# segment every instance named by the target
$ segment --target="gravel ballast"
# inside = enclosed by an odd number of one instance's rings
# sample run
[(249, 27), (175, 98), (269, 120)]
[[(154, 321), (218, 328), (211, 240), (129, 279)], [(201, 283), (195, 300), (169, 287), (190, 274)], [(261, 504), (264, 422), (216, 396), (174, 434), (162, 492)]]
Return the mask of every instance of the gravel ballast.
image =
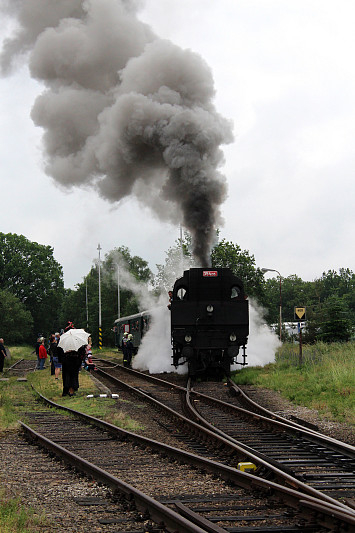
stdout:
[[(88, 531), (100, 533), (117, 531), (128, 531), (132, 528), (127, 524), (122, 528), (117, 525), (101, 525), (95, 518), (95, 507), (91, 506), (86, 507), (77, 503), (78, 499), (93, 498), (99, 498), (106, 501), (105, 505), (117, 516), (117, 505), (106, 499), (106, 489), (86, 479), (69, 472), (62, 463), (54, 460), (37, 448), (26, 444), (19, 436), (17, 432), (9, 432), (0, 436), (0, 458), (2, 466), (0, 476), (1, 485), (13, 496), (20, 496), (21, 500), (25, 506), (30, 506), (35, 509), (38, 515), (45, 514), (46, 518), (46, 525), (38, 529), (38, 533), (71, 533)], [(294, 405), (286, 400), (278, 392), (252, 387), (243, 387), (246, 393), (265, 407), (287, 418), (294, 416), (318, 426), (320, 432), (353, 445), (355, 441), (354, 428), (348, 425), (322, 419), (317, 411)], [(119, 402), (122, 410), (138, 421), (144, 426), (149, 418), (149, 429), (147, 433), (154, 433), (153, 426), (158, 415), (147, 417), (147, 408), (135, 408), (135, 401)], [(162, 427), (157, 427), (156, 436), (161, 432)], [(127, 516), (127, 512), (123, 508), (122, 517)], [(142, 434), (146, 434), (143, 429)]]

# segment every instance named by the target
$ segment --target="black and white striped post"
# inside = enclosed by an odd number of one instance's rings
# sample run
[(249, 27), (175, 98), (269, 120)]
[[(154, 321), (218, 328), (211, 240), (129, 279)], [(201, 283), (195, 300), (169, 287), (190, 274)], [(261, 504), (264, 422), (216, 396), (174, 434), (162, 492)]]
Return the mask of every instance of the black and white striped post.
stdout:
[(101, 247), (99, 242), (98, 247), (98, 249), (97, 247), (99, 254), (98, 267), (98, 271), (99, 291), (99, 348), (101, 351), (102, 347), (102, 329), (101, 308), (101, 261), (100, 252), (102, 248)]
[(120, 319), (120, 284), (119, 286), (120, 282), (119, 269), (119, 264), (117, 264), (117, 291), (118, 309), (118, 319)]

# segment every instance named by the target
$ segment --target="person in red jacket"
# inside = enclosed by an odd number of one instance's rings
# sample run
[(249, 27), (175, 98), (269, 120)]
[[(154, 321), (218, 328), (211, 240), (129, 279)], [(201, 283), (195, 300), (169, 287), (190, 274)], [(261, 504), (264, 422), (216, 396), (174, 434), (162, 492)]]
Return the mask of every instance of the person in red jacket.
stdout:
[(47, 357), (47, 351), (44, 345), (45, 340), (44, 337), (41, 337), (40, 341), (41, 343), (39, 347), (39, 357), (40, 363), (39, 370), (42, 370), (44, 367), (45, 360)]

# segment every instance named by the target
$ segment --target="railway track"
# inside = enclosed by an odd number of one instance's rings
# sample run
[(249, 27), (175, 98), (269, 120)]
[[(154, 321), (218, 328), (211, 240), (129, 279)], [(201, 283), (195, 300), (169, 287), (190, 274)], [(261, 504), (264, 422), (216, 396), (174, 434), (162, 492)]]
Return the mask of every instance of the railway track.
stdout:
[(232, 442), (239, 443), (270, 459), (282, 468), (286, 467), (288, 473), (324, 494), (342, 501), (350, 502), (354, 496), (355, 480), (355, 450), (350, 446), (325, 437), (316, 432), (269, 418), (264, 415), (252, 414), (246, 410), (189, 390), (188, 397), (189, 405), (192, 415), (207, 427), (213, 429)]
[[(126, 431), (101, 421), (57, 405), (41, 397), (46, 404), (68, 412), (76, 418), (64, 416), (54, 411), (27, 414), (27, 423), (21, 423), (23, 431), (31, 442), (47, 449), (49, 453), (61, 456), (77, 470), (104, 483), (111, 489), (113, 501), (121, 502), (125, 500), (130, 512), (136, 512), (145, 524), (140, 531), (223, 532), (307, 531), (311, 532), (350, 531), (355, 527), (355, 516), (350, 511), (254, 476)], [(111, 515), (100, 519), (102, 523), (121, 524), (123, 520), (111, 510)]]
[[(235, 470), (236, 459), (235, 446), (232, 452), (222, 451), (226, 462), (230, 461), (232, 466), (220, 464), (216, 467), (217, 461), (205, 461), (204, 466), (199, 462), (205, 459), (192, 454), (185, 454), (181, 459), (181, 451), (158, 450), (161, 445), (121, 430), (104, 427), (99, 420), (94, 423), (100, 426), (100, 432), (91, 437), (75, 420), (71, 428), (66, 419), (65, 425), (52, 414), (35, 413), (29, 416), (30, 421), (22, 427), (33, 441), (49, 449), (51, 454), (63, 454), (75, 468), (109, 486), (113, 495), (109, 518), (105, 512), (101, 523), (127, 524), (127, 517), (121, 509), (126, 509), (136, 522), (129, 530), (137, 532), (146, 531), (311, 531), (319, 532), (328, 531), (346, 532), (355, 530), (355, 514), (348, 506), (339, 504), (331, 498), (323, 500), (300, 492), (300, 486), (296, 490)], [(151, 379), (147, 385), (145, 376), (129, 373), (119, 367), (119, 372), (128, 376), (138, 385), (131, 393), (148, 398), (155, 404), (157, 396), (170, 402), (169, 411), (173, 412), (174, 405), (178, 405), (178, 418), (183, 417), (187, 407), (183, 400), (186, 395), (185, 387), (174, 387), (171, 383), (157, 384)], [(205, 433), (203, 438), (195, 428), (195, 435), (187, 431), (184, 421), (176, 433), (180, 440), (195, 448), (200, 455), (221, 457), (220, 444), (211, 443)], [(133, 462), (121, 449), (128, 450), (128, 439), (133, 450)], [(186, 470), (175, 470), (170, 466), (181, 462)], [(144, 494), (142, 480), (148, 480), (148, 494)], [(183, 477), (183, 484), (174, 486), (174, 480)], [(150, 479), (149, 475), (154, 469), (157, 473), (157, 479)], [(152, 461), (146, 453), (148, 448), (153, 450)], [(91, 454), (93, 448), (98, 449), (98, 459)], [(73, 447), (73, 434), (78, 435), (78, 442)], [(198, 480), (196, 472), (191, 470), (191, 465), (199, 473), (203, 471)], [(161, 457), (167, 461), (166, 469), (161, 462)], [(172, 426), (178, 426), (175, 414)], [(101, 440), (105, 441), (101, 447), (96, 444)], [(111, 449), (111, 440), (118, 449)], [(145, 459), (135, 462), (136, 456)], [(86, 458), (90, 449), (90, 462)], [(133, 477), (135, 486), (129, 484)], [(166, 518), (165, 508), (170, 509)], [(208, 480), (205, 488), (203, 478)], [(107, 368), (100, 371), (105, 375)], [(168, 490), (163, 489), (167, 482)], [(192, 396), (198, 394), (192, 390)], [(181, 523), (182, 516), (186, 522)], [(105, 380), (113, 378), (105, 376)]]
[(17, 361), (12, 365), (6, 369), (7, 376), (8, 375), (12, 375), (22, 378), (20, 377), (25, 377), (28, 372), (31, 372), (35, 370), (37, 365), (37, 361), (21, 359)]
[[(293, 426), (302, 430), (306, 429), (317, 434), (325, 436), (319, 431), (318, 426), (308, 421), (292, 415), (287, 418), (265, 408), (255, 401), (228, 377), (225, 387), (221, 387), (215, 382), (204, 383), (202, 392), (208, 395), (229, 403), (238, 407), (244, 408), (250, 411), (287, 424)], [(194, 390), (199, 390), (199, 384), (194, 384)], [(327, 436), (328, 441), (333, 437)]]
[[(115, 367), (111, 369), (100, 370), (101, 375), (108, 379), (153, 403), (160, 409), (166, 408), (176, 424), (180, 426), (180, 437), (188, 441), (191, 434), (199, 434), (194, 449), (209, 440), (219, 450), (213, 457), (230, 465), (239, 462), (250, 461), (257, 466), (256, 474), (324, 499), (332, 503), (339, 501), (347, 507), (353, 507), (355, 480), (354, 470), (355, 460), (355, 449), (351, 446), (326, 437), (314, 431), (303, 428), (299, 425), (290, 425), (227, 403), (197, 391), (184, 388), (137, 372)], [(196, 422), (191, 422), (190, 431), (184, 414)], [(119, 372), (122, 379), (118, 381), (111, 373)], [(202, 427), (206, 428), (207, 434), (202, 432)], [(201, 451), (206, 454), (206, 450)]]

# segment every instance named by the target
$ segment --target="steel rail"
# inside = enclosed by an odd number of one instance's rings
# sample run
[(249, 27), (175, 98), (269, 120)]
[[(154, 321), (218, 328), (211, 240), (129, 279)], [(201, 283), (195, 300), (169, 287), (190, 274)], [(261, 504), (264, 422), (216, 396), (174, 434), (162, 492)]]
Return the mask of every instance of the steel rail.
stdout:
[(48, 450), (63, 458), (68, 463), (84, 472), (87, 475), (106, 485), (114, 491), (124, 494), (126, 498), (133, 499), (138, 510), (144, 513), (148, 512), (152, 520), (158, 523), (163, 522), (166, 528), (172, 532), (178, 532), (205, 533), (205, 531), (176, 512), (135, 488), (86, 460), (40, 434), (22, 422), (20, 422), (22, 429), (35, 440)]
[[(115, 436), (131, 440), (162, 453), (166, 453), (183, 462), (212, 473), (229, 482), (233, 482), (236, 486), (248, 490), (252, 489), (260, 491), (264, 495), (272, 495), (296, 509), (302, 507), (308, 515), (310, 510), (316, 509), (320, 516), (320, 521), (325, 527), (329, 527), (329, 520), (335, 520), (335, 525), (339, 525), (338, 521), (342, 520), (346, 524), (355, 526), (355, 517), (350, 508), (339, 508), (338, 502), (333, 503), (322, 501), (310, 495), (303, 494), (298, 491), (235, 469), (229, 466), (202, 457), (131, 432), (92, 416), (55, 403), (39, 393), (32, 387), (41, 400), (51, 407), (65, 411)], [(82, 470), (87, 474), (93, 476), (113, 489), (118, 490), (129, 497), (137, 491), (140, 499), (142, 494), (144, 504), (146, 495), (98, 467), (42, 436), (21, 421), (20, 425), (33, 435), (48, 449), (54, 452), (58, 449), (58, 453), (63, 457), (68, 457), (71, 464), (77, 467), (80, 463), (84, 464)], [(197, 519), (191, 510), (190, 515), (190, 521), (203, 525), (204, 519)], [(146, 511), (147, 507), (137, 505), (138, 509)], [(149, 504), (151, 500), (155, 503), (161, 504), (147, 496)], [(175, 502), (176, 507), (181, 507), (181, 502)], [(181, 530), (184, 531), (201, 531), (192, 529)], [(221, 529), (209, 529), (218, 533)], [(190, 514), (186, 510), (184, 514)]]
[[(228, 380), (228, 385), (230, 381), (231, 385), (236, 387), (236, 392), (241, 394), (246, 400), (250, 400), (250, 404), (264, 412), (260, 419), (266, 421), (271, 418), (271, 423), (275, 421), (275, 427), (282, 427), (284, 430), (294, 434), (296, 430), (311, 439), (313, 434), (318, 438), (317, 443), (321, 442), (328, 447), (335, 446), (331, 449), (344, 453), (349, 452), (351, 458), (355, 458), (355, 447), (323, 434), (302, 426), (269, 411), (252, 400), (236, 385), (232, 381)], [(113, 367), (117, 367), (124, 372), (158, 384), (166, 388), (173, 388), (182, 393), (186, 394), (187, 388), (161, 379), (123, 366), (106, 360), (100, 359), (101, 362), (109, 363)], [(197, 396), (199, 395), (207, 400), (208, 398), (212, 401), (222, 405), (224, 404), (237, 411), (243, 412), (251, 416), (259, 414), (223, 401), (192, 389), (193, 394)], [(103, 369), (97, 369), (99, 373)], [(278, 421), (282, 426), (276, 424)], [(286, 427), (289, 426), (290, 430)]]
[[(204, 426), (211, 431), (214, 431), (223, 438), (238, 446), (243, 446), (247, 450), (249, 450), (259, 458), (259, 462), (263, 462), (265, 457), (265, 461), (279, 469), (278, 462), (273, 460), (251, 448), (246, 446), (210, 423), (196, 410), (191, 401), (191, 396), (196, 394), (188, 389), (186, 396), (186, 401), (187, 407), (191, 414)], [(309, 487), (307, 493), (313, 495), (317, 498), (322, 499), (336, 505), (349, 509), (355, 516), (355, 511), (350, 507), (334, 499), (307, 485), (300, 482), (304, 486)], [(291, 478), (296, 479), (285, 470), (284, 473), (285, 479)], [(219, 400), (216, 400), (219, 403), (223, 404), (228, 407), (231, 405)], [(215, 400), (215, 399), (208, 396), (205, 397), (209, 401)], [(239, 411), (243, 411), (242, 409), (234, 406), (231, 406)], [(252, 412), (258, 419), (263, 417)], [(199, 393), (196, 395), (201, 398), (201, 397), (206, 396)], [(245, 411), (249, 416), (250, 412)], [(320, 495), (324, 495), (323, 499)], [(264, 419), (267, 421), (270, 419)]]
[[(297, 479), (282, 469), (268, 458), (262, 454), (236, 441), (232, 441), (224, 436), (215, 431), (214, 426), (210, 427), (195, 422), (160, 402), (144, 392), (121, 381), (102, 370), (97, 370), (101, 375), (107, 379), (123, 387), (130, 392), (142, 398), (151, 403), (172, 417), (190, 431), (195, 434), (201, 435), (205, 438), (216, 442), (218, 446), (222, 445), (233, 452), (239, 454), (239, 461), (250, 461), (257, 465), (259, 471), (263, 467), (273, 475), (276, 483), (284, 483), (289, 486), (315, 498), (329, 503), (344, 510), (348, 511), (355, 516), (355, 512), (348, 506), (326, 495)], [(176, 387), (186, 393), (187, 389), (178, 386)]]
[[(267, 416), (256, 413), (212, 397), (196, 391), (192, 390), (188, 392), (192, 396), (203, 400), (208, 403), (217, 405), (222, 409), (235, 412), (252, 418), (265, 425), (275, 427), (282, 431), (291, 435), (302, 435), (313, 443), (322, 444), (336, 452), (340, 452), (355, 461), (355, 447), (334, 439), (329, 438), (322, 434), (311, 431), (301, 426), (296, 427), (287, 423), (286, 419), (283, 421), (271, 419)], [(227, 437), (233, 441), (235, 439), (221, 432)], [(199, 418), (202, 422), (204, 419), (199, 414)], [(197, 412), (193, 408), (193, 412), (198, 416)]]
[(27, 360), (24, 359), (20, 359), (10, 366), (11, 367), (6, 368), (6, 372), (13, 370), (16, 366), (20, 365), (23, 362)]
[(325, 436), (324, 434), (311, 428), (305, 427), (295, 422), (273, 412), (262, 406), (249, 397), (242, 389), (229, 378), (228, 377), (227, 382), (229, 387), (236, 396), (240, 395), (246, 403), (252, 406), (256, 409), (266, 417), (283, 423), (292, 426), (301, 431), (306, 431), (309, 433), (313, 433), (320, 438), (324, 439), (328, 442), (326, 443), (333, 442), (336, 444), (341, 444), (344, 449), (347, 448), (351, 451), (355, 451), (355, 447), (346, 443), (340, 441), (332, 437)]

